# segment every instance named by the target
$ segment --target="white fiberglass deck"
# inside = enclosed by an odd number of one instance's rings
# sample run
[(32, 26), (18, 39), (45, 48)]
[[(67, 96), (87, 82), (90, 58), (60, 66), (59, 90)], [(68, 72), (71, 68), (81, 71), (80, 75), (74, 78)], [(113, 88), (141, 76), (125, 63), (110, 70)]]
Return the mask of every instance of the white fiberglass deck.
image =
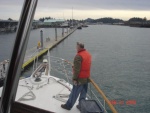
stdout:
[[(66, 103), (62, 101), (65, 101), (69, 98), (58, 98), (61, 100), (57, 100), (54, 96), (58, 96), (58, 94), (61, 94), (65, 96), (70, 94), (69, 88), (70, 90), (72, 87), (72, 85), (68, 84), (66, 81), (56, 78), (52, 76), (47, 77), (47, 79), (45, 75), (45, 79), (43, 76), (43, 83), (42, 81), (39, 85), (35, 83), (34, 85), (33, 81), (30, 77), (25, 79), (20, 80), (17, 92), (16, 101), (29, 105), (43, 109), (54, 112), (59, 113), (77, 113), (81, 112), (76, 108), (78, 101), (76, 103), (73, 108), (69, 111), (62, 108), (61, 109), (61, 104), (62, 104)], [(25, 100), (28, 99), (30, 100)]]

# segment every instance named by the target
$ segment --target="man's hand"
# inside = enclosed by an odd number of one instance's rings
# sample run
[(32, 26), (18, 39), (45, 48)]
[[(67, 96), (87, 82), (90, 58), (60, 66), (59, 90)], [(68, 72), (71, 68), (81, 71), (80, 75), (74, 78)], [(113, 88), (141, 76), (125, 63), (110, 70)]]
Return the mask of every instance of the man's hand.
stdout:
[(77, 81), (75, 80), (73, 80), (73, 85), (77, 86), (75, 85), (77, 85)]

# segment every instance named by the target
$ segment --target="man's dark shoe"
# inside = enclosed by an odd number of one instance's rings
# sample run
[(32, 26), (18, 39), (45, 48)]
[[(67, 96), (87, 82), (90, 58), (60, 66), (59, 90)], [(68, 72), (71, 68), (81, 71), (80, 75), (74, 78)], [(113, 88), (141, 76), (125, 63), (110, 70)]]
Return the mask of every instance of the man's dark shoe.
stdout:
[(67, 108), (66, 104), (62, 104), (61, 106), (63, 109), (70, 110), (70, 108)]
[(81, 112), (81, 107), (78, 105), (76, 105), (77, 109), (79, 109)]

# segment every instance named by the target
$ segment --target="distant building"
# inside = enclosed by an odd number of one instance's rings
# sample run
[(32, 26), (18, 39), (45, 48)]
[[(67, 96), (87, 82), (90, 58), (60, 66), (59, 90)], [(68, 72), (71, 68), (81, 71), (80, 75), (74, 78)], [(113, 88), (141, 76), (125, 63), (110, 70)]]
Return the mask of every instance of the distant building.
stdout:
[(43, 22), (38, 20), (33, 20), (32, 26), (32, 30), (33, 29), (39, 28), (39, 26), (43, 25)]
[(44, 25), (49, 26), (53, 26), (58, 25), (56, 26), (60, 26), (66, 21), (63, 19), (45, 19), (44, 21)]
[(0, 28), (4, 28), (10, 26), (10, 27), (13, 26), (17, 26), (18, 22), (19, 21), (11, 20), (0, 20)]
[(66, 21), (60, 25), (62, 26), (60, 27), (69, 27), (69, 23), (70, 22)]
[(12, 20), (0, 20), (0, 32), (7, 32), (16, 31), (18, 23), (18, 21)]

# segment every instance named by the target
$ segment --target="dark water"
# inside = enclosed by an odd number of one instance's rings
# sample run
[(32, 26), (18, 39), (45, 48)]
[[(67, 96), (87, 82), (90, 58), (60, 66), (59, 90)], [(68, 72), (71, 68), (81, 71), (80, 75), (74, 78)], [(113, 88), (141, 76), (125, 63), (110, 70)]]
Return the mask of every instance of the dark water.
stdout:
[[(15, 41), (15, 38), (16, 34), (14, 33), (4, 33), (2, 34), (1, 32), (0, 37), (0, 61), (4, 60), (10, 57), (12, 51), (13, 45)], [(31, 31), (29, 40), (27, 49), (29, 49), (33, 47), (37, 46), (38, 41), (40, 41), (40, 32), (42, 29), (43, 33), (43, 39), (45, 42), (47, 37), (48, 39), (48, 37), (52, 40), (54, 39), (55, 35), (55, 29), (51, 28), (42, 28), (40, 29), (36, 29)], [(57, 28), (58, 37), (61, 36), (62, 30), (61, 28)]]
[[(75, 48), (77, 40), (85, 43), (86, 49), (90, 51), (92, 55), (92, 77), (105, 93), (108, 98), (117, 102), (115, 106), (119, 113), (150, 113), (150, 50), (150, 37), (149, 33), (150, 29), (142, 28), (127, 27), (123, 26), (99, 25), (95, 25), (87, 28), (83, 28), (82, 30), (78, 30), (76, 31), (61, 43), (55, 48), (51, 50), (51, 55), (54, 56), (63, 58), (68, 60), (72, 62), (76, 52)], [(4, 59), (9, 57), (11, 50), (14, 38), (15, 34), (7, 34), (3, 35), (0, 35), (0, 52), (1, 50), (0, 60)], [(37, 42), (40, 38), (40, 30), (42, 29), (32, 30), (30, 37), (28, 48), (30, 48), (37, 44)], [(43, 29), (45, 37), (54, 37), (54, 29)], [(23, 75), (29, 75), (33, 67), (30, 67)], [(129, 105), (128, 101), (135, 102)], [(58, 33), (61, 34), (61, 28)], [(122, 104), (118, 102), (124, 102)]]

